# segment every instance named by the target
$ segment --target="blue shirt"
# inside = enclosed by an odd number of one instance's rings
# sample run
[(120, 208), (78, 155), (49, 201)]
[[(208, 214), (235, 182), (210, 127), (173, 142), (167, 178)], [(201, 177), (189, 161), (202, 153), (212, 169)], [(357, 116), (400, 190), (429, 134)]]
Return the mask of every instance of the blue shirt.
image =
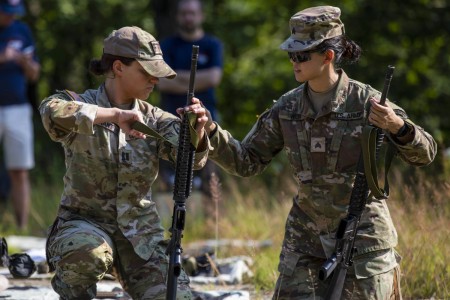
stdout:
[[(221, 41), (217, 38), (213, 36), (205, 34), (201, 39), (193, 42), (184, 40), (179, 36), (169, 37), (161, 42), (161, 47), (164, 59), (173, 70), (190, 70), (191, 65), (192, 45), (199, 45), (199, 53), (197, 65), (197, 69), (200, 70), (215, 67), (223, 68), (223, 47)], [(162, 109), (177, 115), (175, 109), (186, 105), (188, 87), (186, 87), (186, 94), (182, 95), (169, 93), (161, 93), (161, 101), (160, 106)], [(201, 92), (195, 91), (195, 97), (199, 98), (210, 111), (213, 119), (215, 119), (216, 99), (214, 88), (210, 88)]]
[[(23, 104), (28, 102), (27, 95), (27, 81), (22, 68), (16, 62), (7, 62), (5, 63), (0, 63), (0, 106)], [(0, 27), (0, 53), (4, 52), (7, 46), (12, 47), (19, 51), (22, 51), (28, 47), (32, 46), (34, 50), (35, 45), (33, 40), (31, 31), (27, 25), (21, 21), (15, 20), (12, 24), (5, 28)], [(36, 60), (36, 54), (34, 58)]]

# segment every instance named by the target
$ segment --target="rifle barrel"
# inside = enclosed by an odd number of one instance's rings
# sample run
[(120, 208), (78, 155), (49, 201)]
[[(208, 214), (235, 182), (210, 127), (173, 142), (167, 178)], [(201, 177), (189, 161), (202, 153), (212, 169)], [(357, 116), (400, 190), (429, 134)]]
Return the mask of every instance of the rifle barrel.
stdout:
[[(182, 270), (182, 261), (181, 256), (182, 252), (181, 241), (185, 224), (186, 207), (185, 203), (190, 194), (192, 186), (193, 168), (195, 149), (191, 142), (189, 118), (186, 113), (181, 121), (178, 145), (174, 189), (173, 198), (175, 203), (172, 216), (171, 239), (167, 251), (169, 255), (169, 266), (167, 284), (166, 300), (175, 300), (177, 292), (177, 280)], [(187, 105), (190, 105), (194, 96), (195, 78), (196, 74), (199, 46), (194, 45), (192, 48), (192, 59), (188, 93), (187, 94)]]

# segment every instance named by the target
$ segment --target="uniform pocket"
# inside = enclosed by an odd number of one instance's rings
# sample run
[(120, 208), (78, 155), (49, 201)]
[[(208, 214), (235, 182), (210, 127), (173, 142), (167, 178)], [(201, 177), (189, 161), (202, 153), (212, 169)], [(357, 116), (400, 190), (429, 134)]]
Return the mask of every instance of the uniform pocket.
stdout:
[(280, 273), (280, 275), (288, 276), (292, 276), (299, 260), (301, 254), (287, 250), (283, 250), (280, 256), (280, 261), (278, 266), (278, 270)]
[(284, 141), (284, 147), (290, 164), (293, 169), (298, 182), (304, 183), (311, 182), (310, 158), (309, 151), (310, 144), (306, 128), (305, 127), (307, 122), (298, 115), (293, 115), (287, 112), (280, 112), (279, 119), (282, 128)]
[(389, 248), (391, 249), (386, 249), (367, 253), (354, 259), (354, 267), (355, 275), (357, 279), (362, 279), (367, 278), (387, 272), (395, 268), (398, 264), (399, 256), (393, 248)]
[(364, 125), (362, 120), (353, 120), (346, 122), (347, 126), (344, 128), (343, 133), (342, 140), (340, 144), (337, 165), (337, 171), (350, 171), (355, 169), (358, 162), (361, 151), (361, 138), (362, 130)]

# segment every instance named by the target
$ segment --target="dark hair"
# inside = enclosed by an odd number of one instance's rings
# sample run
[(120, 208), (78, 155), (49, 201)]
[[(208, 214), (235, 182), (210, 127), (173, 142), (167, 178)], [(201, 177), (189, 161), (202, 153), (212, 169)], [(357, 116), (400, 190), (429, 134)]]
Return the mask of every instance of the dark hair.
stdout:
[(90, 62), (89, 66), (89, 70), (92, 74), (97, 75), (103, 75), (112, 70), (112, 64), (113, 66), (114, 61), (119, 60), (124, 64), (128, 66), (129, 65), (135, 60), (134, 58), (130, 58), (108, 54), (104, 53), (101, 58), (102, 59), (92, 59)]
[(335, 37), (325, 40), (318, 45), (314, 50), (323, 53), (327, 50), (333, 50), (335, 54), (335, 60), (334, 64), (337, 66), (347, 63), (349, 64), (356, 63), (359, 59), (361, 55), (362, 50), (359, 45), (357, 45), (354, 41), (350, 40), (347, 36), (343, 35)]

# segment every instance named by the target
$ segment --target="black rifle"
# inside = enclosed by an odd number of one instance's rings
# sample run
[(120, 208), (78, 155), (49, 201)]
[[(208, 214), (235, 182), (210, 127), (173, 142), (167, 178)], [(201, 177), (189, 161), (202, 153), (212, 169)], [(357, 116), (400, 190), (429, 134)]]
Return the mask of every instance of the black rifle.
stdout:
[[(365, 174), (364, 161), (363, 155), (361, 151), (358, 163), (354, 185), (351, 195), (347, 216), (340, 221), (336, 234), (336, 240), (335, 251), (328, 260), (324, 263), (319, 271), (319, 279), (325, 281), (332, 273), (333, 275), (325, 299), (331, 299), (336, 300), (340, 299), (344, 285), (346, 274), (348, 269), (353, 263), (353, 258), (355, 250), (354, 245), (358, 226), (369, 195), (369, 188)], [(380, 105), (385, 105), (386, 100), (394, 70), (394, 66), (389, 66), (385, 78), (384, 86), (380, 100)], [(377, 128), (376, 147), (375, 151), (378, 155), (384, 136), (384, 134), (380, 128)]]
[[(169, 255), (169, 264), (166, 299), (171, 300), (176, 299), (177, 289), (177, 281), (182, 269), (181, 255), (182, 251), (181, 243), (185, 222), (186, 208), (185, 203), (191, 192), (193, 175), (193, 168), (195, 149), (191, 142), (190, 123), (186, 112), (182, 118), (182, 123), (180, 127), (179, 142), (177, 153), (175, 180), (173, 196), (174, 206), (172, 220), (172, 225), (170, 229), (171, 235), (171, 239), (167, 251)], [(194, 88), (197, 65), (199, 46), (193, 45), (192, 50), (191, 69), (188, 94), (187, 95), (187, 105), (190, 105), (194, 96)]]

